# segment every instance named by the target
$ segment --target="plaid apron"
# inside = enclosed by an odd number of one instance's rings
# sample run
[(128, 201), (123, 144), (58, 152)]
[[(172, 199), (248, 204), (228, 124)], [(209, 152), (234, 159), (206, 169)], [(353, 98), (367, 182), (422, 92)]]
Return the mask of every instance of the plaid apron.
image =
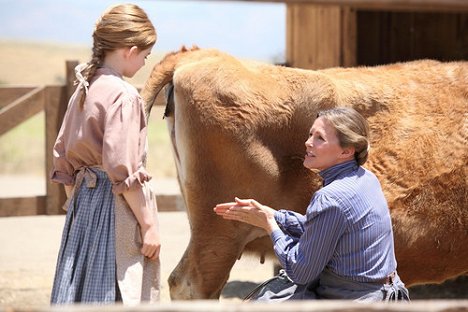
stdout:
[[(98, 168), (92, 167), (82, 169), (77, 173), (75, 186), (69, 199), (64, 206), (67, 212), (57, 264), (51, 298), (51, 304), (65, 304), (78, 302), (91, 303), (112, 303), (120, 300), (125, 304), (134, 305), (144, 301), (152, 303), (160, 301), (160, 259), (151, 260), (143, 256), (140, 251), (142, 242), (140, 228), (134, 214), (122, 195), (113, 195), (112, 190), (112, 185), (106, 173)], [(153, 214), (155, 220), (159, 228), (155, 194), (148, 183), (144, 182), (142, 188), (147, 206)]]
[(106, 173), (96, 168), (83, 168), (76, 174), (76, 183), (67, 205), (67, 213), (57, 263), (51, 298), (51, 304), (66, 304), (79, 302), (88, 303), (112, 303), (119, 300), (120, 296), (116, 286), (115, 233), (115, 203), (112, 185)]

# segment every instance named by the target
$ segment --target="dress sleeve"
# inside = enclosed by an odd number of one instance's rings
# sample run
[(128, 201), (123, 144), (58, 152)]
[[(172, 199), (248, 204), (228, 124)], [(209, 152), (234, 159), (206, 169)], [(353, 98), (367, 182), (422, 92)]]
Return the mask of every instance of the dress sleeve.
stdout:
[(304, 224), (307, 218), (303, 215), (292, 211), (284, 210), (280, 210), (275, 212), (275, 220), (283, 232), (293, 237), (298, 238), (303, 234), (304, 230)]
[(50, 176), (51, 181), (68, 185), (74, 185), (74, 168), (70, 163), (65, 156), (64, 128), (66, 124), (68, 117), (69, 112), (68, 109), (64, 117), (62, 125), (54, 145), (52, 152), (53, 166)]
[(297, 241), (279, 230), (272, 232), (271, 237), (274, 246), (274, 250), (281, 264), (290, 278), (297, 284), (306, 284), (316, 279), (323, 270), (331, 258), (339, 240), (343, 234), (347, 220), (340, 208), (340, 206), (334, 199), (324, 195), (316, 196), (308, 209), (307, 214), (307, 219), (304, 225), (304, 233)]
[(147, 128), (142, 99), (137, 95), (123, 95), (112, 105), (109, 108), (106, 115), (103, 143), (102, 158), (103, 168), (107, 173), (113, 184), (113, 193), (119, 194), (131, 189), (142, 187), (143, 183), (150, 180), (150, 177), (144, 166), (144, 161), (146, 150)]

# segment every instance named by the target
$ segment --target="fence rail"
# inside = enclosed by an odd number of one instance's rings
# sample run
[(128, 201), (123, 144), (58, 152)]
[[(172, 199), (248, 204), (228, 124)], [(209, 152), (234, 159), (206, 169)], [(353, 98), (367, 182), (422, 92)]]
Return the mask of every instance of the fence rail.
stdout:
[[(16, 86), (0, 87), (0, 136), (4, 134), (41, 111), (45, 112), (46, 191), (46, 196), (40, 196), (5, 198), (0, 198), (0, 217), (11, 216), (44, 215), (50, 215), (63, 214), (62, 206), (65, 201), (66, 197), (63, 187), (50, 181), (47, 173), (52, 169), (52, 150), (70, 97), (73, 92), (74, 68), (78, 63), (77, 61), (66, 61), (66, 84), (58, 86)], [(160, 211), (184, 210), (184, 205), (181, 196), (177, 195), (157, 195), (158, 207)], [(158, 98), (155, 105), (164, 105), (162, 99)]]
[[(390, 303), (379, 302), (375, 303), (359, 303), (347, 300), (308, 300), (288, 301), (279, 303), (251, 302), (221, 302), (213, 300), (194, 300), (190, 301), (177, 301), (168, 303), (150, 304), (141, 304), (136, 306), (110, 305), (104, 308), (97, 305), (69, 305), (59, 310), (61, 311), (76, 312), (96, 312), (100, 311), (115, 312), (148, 312), (152, 311), (167, 312), (223, 312), (227, 311), (234, 312), (281, 312), (285, 311), (292, 312), (456, 312), (464, 312), (468, 311), (468, 300), (425, 300), (413, 301), (409, 303), (400, 302)], [(0, 312), (47, 312), (60, 311), (55, 307), (44, 307), (12, 308), (8, 307), (5, 309), (0, 308)]]

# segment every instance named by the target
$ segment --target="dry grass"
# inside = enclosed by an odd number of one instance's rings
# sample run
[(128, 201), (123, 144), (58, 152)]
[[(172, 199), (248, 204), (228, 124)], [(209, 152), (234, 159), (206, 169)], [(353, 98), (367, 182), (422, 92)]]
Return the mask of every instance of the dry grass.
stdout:
[[(5, 41), (0, 40), (0, 85), (31, 85), (43, 84), (47, 85), (54, 84), (63, 84), (65, 80), (65, 60), (76, 60), (80, 62), (85, 62), (89, 60), (91, 51), (90, 47), (83, 46), (48, 43), (26, 42)], [(138, 72), (129, 82), (137, 86), (141, 86), (149, 75), (153, 65), (159, 61), (165, 53), (154, 51), (147, 60), (147, 65)]]
[[(4, 86), (13, 85), (62, 85), (65, 80), (65, 60), (76, 60), (80, 62), (87, 62), (90, 56), (90, 47), (81, 46), (5, 41), (0, 41), (0, 85)], [(44, 114), (40, 113), (0, 137), (0, 174), (24, 174), (45, 175), (45, 131)], [(165, 124), (162, 118), (162, 107), (153, 108), (149, 129), (149, 150), (148, 169), (155, 178), (175, 177), (176, 173), (169, 141)], [(154, 52), (148, 59), (147, 65), (138, 72), (129, 82), (138, 87), (142, 86), (154, 65), (159, 61), (164, 53)]]

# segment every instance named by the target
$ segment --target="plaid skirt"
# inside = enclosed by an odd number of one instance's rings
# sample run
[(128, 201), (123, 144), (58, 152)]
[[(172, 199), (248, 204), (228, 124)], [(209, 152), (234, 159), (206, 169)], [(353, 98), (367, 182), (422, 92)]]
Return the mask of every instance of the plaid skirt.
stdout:
[(77, 174), (75, 187), (67, 206), (67, 213), (57, 263), (51, 298), (51, 304), (67, 304), (80, 302), (85, 303), (113, 303), (120, 300), (116, 277), (115, 222), (115, 199), (112, 190), (112, 185), (106, 173), (96, 168), (84, 168)]

